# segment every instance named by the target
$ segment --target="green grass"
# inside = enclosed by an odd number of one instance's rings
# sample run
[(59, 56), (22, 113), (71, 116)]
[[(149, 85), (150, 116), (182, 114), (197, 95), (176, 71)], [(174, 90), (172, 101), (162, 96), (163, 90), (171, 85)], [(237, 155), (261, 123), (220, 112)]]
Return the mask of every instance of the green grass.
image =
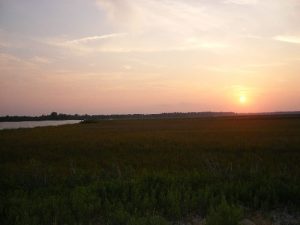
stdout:
[(62, 126), (0, 131), (0, 220), (2, 225), (15, 224), (133, 224), (171, 224), (190, 215), (199, 215), (207, 217), (210, 224), (218, 223), (208, 218), (226, 217), (231, 214), (235, 221), (242, 211), (253, 210), (267, 211), (280, 208), (296, 211), (300, 209), (300, 119), (220, 118), (200, 119), (152, 120), (104, 121)]

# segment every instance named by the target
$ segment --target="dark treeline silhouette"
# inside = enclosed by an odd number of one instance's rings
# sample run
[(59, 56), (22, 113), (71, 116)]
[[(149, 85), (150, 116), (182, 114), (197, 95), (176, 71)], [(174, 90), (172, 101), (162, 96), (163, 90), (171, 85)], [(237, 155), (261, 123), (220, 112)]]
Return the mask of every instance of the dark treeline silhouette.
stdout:
[(82, 120), (86, 121), (105, 120), (142, 119), (164, 119), (187, 118), (215, 117), (221, 117), (252, 118), (257, 118), (257, 117), (261, 118), (296, 117), (300, 117), (300, 111), (295, 111), (293, 112), (279, 112), (257, 113), (245, 113), (223, 112), (185, 112), (187, 113), (179, 112), (168, 113), (152, 114), (122, 114), (100, 115), (90, 115), (86, 114), (82, 115), (76, 114), (70, 115), (72, 114), (65, 114), (61, 113), (53, 112), (48, 115), (34, 116), (8, 116), (10, 115), (0, 117), (0, 122), (19, 121), (34, 121), (57, 120)]
[(6, 122), (13, 121), (36, 121), (55, 120), (83, 120), (87, 118), (89, 116), (87, 115), (81, 115), (75, 114), (73, 115), (54, 112), (53, 112), (48, 115), (34, 116), (8, 116), (10, 115), (0, 117), (0, 122), (8, 121)]
[(100, 115), (90, 115), (86, 114), (82, 115), (76, 114), (73, 115), (53, 112), (48, 115), (34, 116), (11, 116), (7, 115), (7, 116), (0, 117), (0, 122), (9, 121), (32, 121), (55, 120), (100, 120), (123, 119), (157, 119), (180, 118), (193, 118), (204, 117), (225, 116), (232, 116), (236, 114), (232, 112), (191, 112), (185, 113), (177, 112), (171, 113), (149, 114), (122, 114)]

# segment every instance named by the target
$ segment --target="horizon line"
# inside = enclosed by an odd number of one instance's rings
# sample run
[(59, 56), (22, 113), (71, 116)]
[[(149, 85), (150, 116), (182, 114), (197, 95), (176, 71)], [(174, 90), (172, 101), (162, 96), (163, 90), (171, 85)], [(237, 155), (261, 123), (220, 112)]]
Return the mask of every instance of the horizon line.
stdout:
[(300, 115), (300, 108), (299, 110), (273, 111), (244, 112), (224, 111), (191, 111), (187, 112), (177, 111), (169, 112), (149, 113), (122, 113), (102, 114), (89, 114), (85, 113), (81, 114), (75, 113), (73, 114), (58, 112), (53, 111), (48, 114), (30, 115), (8, 115), (10, 114), (4, 115), (0, 115), (0, 117), (35, 117), (50, 116), (52, 112), (53, 113), (57, 113), (57, 115), (78, 116), (116, 116), (143, 115), (151, 115), (172, 114), (193, 114), (193, 113), (197, 114), (205, 113), (226, 114), (245, 115), (254, 115), (275, 114), (295, 114), (299, 113)]

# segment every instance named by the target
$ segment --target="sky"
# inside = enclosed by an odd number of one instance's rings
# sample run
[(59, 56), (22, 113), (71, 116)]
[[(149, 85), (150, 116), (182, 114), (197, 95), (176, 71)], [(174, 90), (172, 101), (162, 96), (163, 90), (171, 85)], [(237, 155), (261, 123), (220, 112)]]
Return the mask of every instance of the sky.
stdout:
[(31, 115), (48, 114), (53, 111), (74, 114), (108, 114), (213, 111), (258, 112), (300, 110), (300, 0), (50, 0), (0, 0), (0, 115)]

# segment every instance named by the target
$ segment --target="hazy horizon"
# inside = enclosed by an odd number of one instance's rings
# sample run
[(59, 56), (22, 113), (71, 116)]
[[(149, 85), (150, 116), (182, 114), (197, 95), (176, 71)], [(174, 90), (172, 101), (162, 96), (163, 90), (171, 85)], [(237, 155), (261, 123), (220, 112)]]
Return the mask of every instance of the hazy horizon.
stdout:
[(112, 114), (213, 111), (218, 112), (265, 112), (300, 111), (300, 20), (300, 2), (296, 0), (125, 0), (27, 0), (1, 0), (0, 5), (0, 116), (13, 115), (36, 115), (47, 114), (53, 111), (71, 114)]

